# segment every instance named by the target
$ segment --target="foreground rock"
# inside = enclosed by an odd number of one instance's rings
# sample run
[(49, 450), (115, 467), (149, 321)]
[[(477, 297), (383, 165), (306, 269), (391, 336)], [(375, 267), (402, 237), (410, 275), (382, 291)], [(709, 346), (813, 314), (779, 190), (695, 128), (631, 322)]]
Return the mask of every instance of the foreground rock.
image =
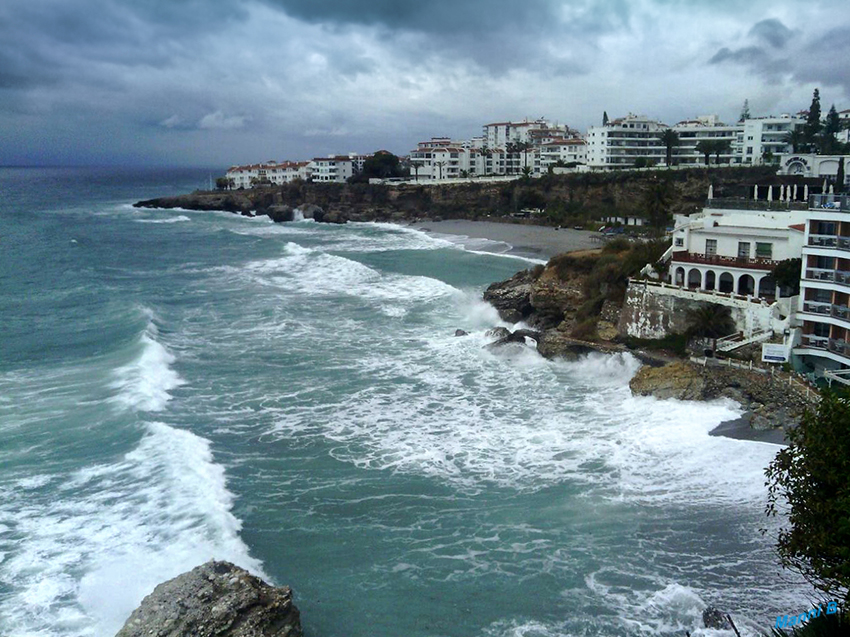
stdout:
[(190, 635), (196, 637), (302, 637), (299, 612), (292, 601), (292, 590), (288, 587), (273, 587), (231, 563), (211, 561), (156, 587), (132, 614), (116, 637), (181, 637)]
[(662, 399), (699, 400), (710, 400), (720, 398), (728, 398), (740, 403), (748, 413), (749, 425), (757, 431), (796, 425), (806, 408), (811, 405), (804, 392), (782, 380), (758, 372), (710, 365), (705, 367), (684, 361), (679, 361), (660, 367), (642, 367), (629, 383), (632, 391), (635, 395), (652, 396)]

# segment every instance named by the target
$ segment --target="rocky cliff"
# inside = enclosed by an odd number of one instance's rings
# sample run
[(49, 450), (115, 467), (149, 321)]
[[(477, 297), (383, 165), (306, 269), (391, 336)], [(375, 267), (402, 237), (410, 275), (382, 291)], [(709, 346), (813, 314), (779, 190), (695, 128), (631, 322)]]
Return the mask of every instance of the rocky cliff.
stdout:
[(474, 219), (486, 216), (501, 217), (522, 207), (543, 208), (553, 212), (552, 223), (560, 223), (559, 218), (599, 219), (603, 214), (639, 214), (643, 212), (647, 193), (660, 179), (666, 183), (670, 212), (688, 214), (704, 204), (709, 184), (713, 184), (716, 197), (747, 197), (755, 185), (779, 184), (792, 178), (778, 177), (771, 167), (673, 170), (661, 172), (622, 171), (607, 173), (580, 173), (568, 175), (547, 175), (538, 179), (491, 183), (474, 182), (439, 186), (351, 184), (295, 182), (281, 186), (222, 192), (200, 192), (174, 197), (166, 197), (139, 202), (137, 206), (202, 210), (226, 210), (239, 213), (267, 215), (282, 221), (290, 220), (285, 213), (276, 216), (274, 208), (283, 211), (311, 204), (320, 208), (330, 217), (326, 220), (388, 221), (420, 217), (443, 217)]
[(116, 637), (184, 637), (190, 635), (194, 637), (302, 637), (299, 612), (293, 603), (291, 589), (287, 587), (272, 587), (243, 569), (227, 562), (211, 561), (158, 586), (131, 615)]
[(710, 400), (720, 398), (729, 398), (736, 401), (750, 414), (749, 423), (752, 428), (760, 430), (792, 426), (798, 423), (805, 409), (813, 404), (796, 386), (790, 385), (782, 378), (758, 372), (712, 365), (706, 366), (697, 365), (687, 361), (679, 361), (660, 367), (642, 367), (629, 383), (632, 391), (635, 395), (654, 396), (661, 399), (700, 400)]

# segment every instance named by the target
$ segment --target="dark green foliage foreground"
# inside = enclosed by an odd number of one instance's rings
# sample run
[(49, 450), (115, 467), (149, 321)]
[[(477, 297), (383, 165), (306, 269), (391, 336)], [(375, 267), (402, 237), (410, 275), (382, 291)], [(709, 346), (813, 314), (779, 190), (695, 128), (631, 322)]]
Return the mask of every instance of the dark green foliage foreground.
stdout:
[(832, 392), (825, 392), (816, 413), (809, 412), (803, 418), (800, 426), (787, 432), (790, 445), (779, 452), (766, 471), (769, 490), (767, 513), (772, 516), (787, 511), (789, 526), (778, 532), (777, 549), (784, 566), (799, 572), (828, 598), (836, 600), (846, 606), (850, 592), (850, 401)]

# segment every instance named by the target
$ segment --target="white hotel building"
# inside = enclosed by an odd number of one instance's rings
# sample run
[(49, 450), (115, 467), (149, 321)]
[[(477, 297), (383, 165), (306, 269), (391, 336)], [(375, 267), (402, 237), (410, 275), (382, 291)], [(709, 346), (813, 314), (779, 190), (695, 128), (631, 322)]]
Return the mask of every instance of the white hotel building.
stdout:
[(813, 195), (806, 223), (802, 259), (801, 286), (798, 317), (802, 322), (802, 343), (793, 351), (815, 375), (850, 385), (850, 195)]
[(308, 180), (312, 174), (312, 167), (310, 162), (295, 162), (287, 161), (281, 162), (269, 161), (265, 163), (231, 167), (226, 173), (225, 177), (232, 180), (232, 189), (245, 189), (252, 188), (256, 182), (265, 182), (277, 185), (288, 183), (297, 179)]

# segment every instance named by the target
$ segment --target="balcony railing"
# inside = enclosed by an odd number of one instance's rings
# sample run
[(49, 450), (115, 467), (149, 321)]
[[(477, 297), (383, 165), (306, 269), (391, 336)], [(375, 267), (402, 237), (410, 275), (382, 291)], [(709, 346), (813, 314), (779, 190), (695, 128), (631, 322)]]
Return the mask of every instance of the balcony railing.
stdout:
[(806, 271), (805, 278), (809, 280), (818, 281), (834, 282), (846, 285), (850, 285), (850, 272), (837, 270), (818, 268), (807, 268)]
[(850, 211), (850, 195), (826, 194), (816, 194), (809, 197), (809, 207), (812, 209), (838, 211)]
[(831, 248), (836, 248), (850, 251), (850, 237), (846, 237), (833, 235), (809, 234), (808, 246)]
[(681, 251), (679, 252), (673, 252), (671, 258), (673, 262), (696, 263), (701, 264), (718, 265), (731, 267), (766, 270), (773, 270), (779, 262), (773, 259), (759, 258), (733, 257)]
[(823, 349), (827, 349), (830, 340), (828, 337), (824, 337), (808, 334), (810, 335), (803, 335), (802, 340), (804, 345), (815, 348)]
[(706, 201), (705, 207), (712, 209), (745, 210), (805, 210), (807, 205), (804, 201), (769, 201), (762, 199), (752, 199), (728, 197), (726, 198), (713, 198)]
[(804, 312), (837, 318), (847, 321), (850, 320), (850, 309), (846, 306), (834, 304), (827, 302), (805, 301), (803, 309)]
[(827, 349), (832, 352), (846, 357), (850, 357), (850, 345), (845, 340), (841, 339), (835, 339), (829, 338), (827, 345)]

